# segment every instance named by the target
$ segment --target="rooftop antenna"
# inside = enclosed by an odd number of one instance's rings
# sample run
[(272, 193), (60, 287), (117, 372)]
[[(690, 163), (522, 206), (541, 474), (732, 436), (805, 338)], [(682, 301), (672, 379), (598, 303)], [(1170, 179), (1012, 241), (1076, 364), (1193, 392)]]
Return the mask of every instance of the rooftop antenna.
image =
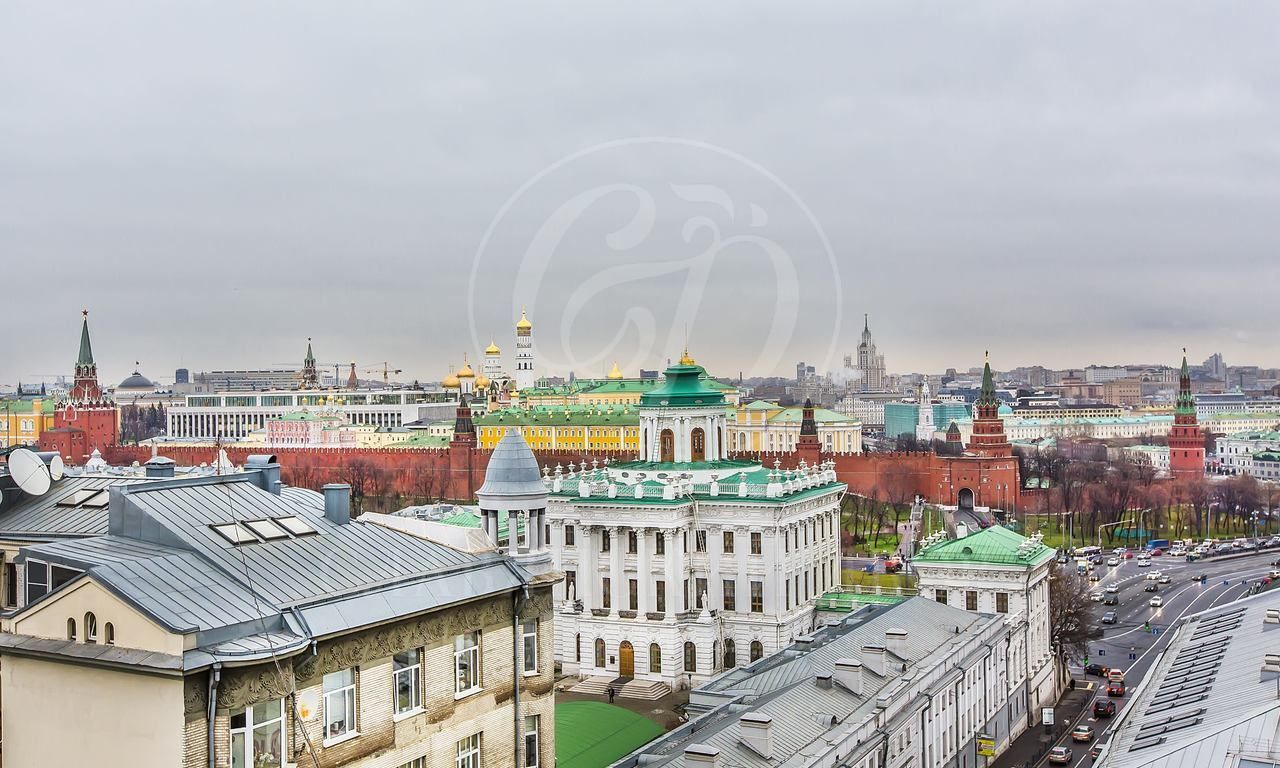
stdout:
[(10, 477), (24, 493), (33, 496), (40, 496), (49, 491), (52, 483), (51, 475), (43, 460), (33, 452), (24, 448), (19, 448), (11, 452), (8, 457), (8, 468)]

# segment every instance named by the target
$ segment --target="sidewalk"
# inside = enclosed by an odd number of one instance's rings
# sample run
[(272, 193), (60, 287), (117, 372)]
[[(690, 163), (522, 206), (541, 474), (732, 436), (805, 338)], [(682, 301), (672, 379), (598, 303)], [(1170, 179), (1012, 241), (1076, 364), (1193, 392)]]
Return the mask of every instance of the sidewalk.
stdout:
[[(989, 764), (990, 768), (1021, 768), (1038, 765), (1053, 746), (1074, 728), (1077, 719), (1091, 703), (1097, 694), (1096, 681), (1077, 677), (1075, 690), (1067, 689), (1055, 707), (1055, 724), (1049, 731), (1038, 723), (1019, 736), (1009, 747)], [(1070, 745), (1076, 750), (1077, 759), (1082, 753), (1081, 749), (1087, 752), (1089, 744)]]

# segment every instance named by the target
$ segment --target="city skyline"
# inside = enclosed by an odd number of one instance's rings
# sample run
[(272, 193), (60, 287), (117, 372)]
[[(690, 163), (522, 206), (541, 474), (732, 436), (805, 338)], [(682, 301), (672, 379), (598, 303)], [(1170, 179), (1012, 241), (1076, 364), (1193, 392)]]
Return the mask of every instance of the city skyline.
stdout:
[[(829, 368), (856, 345), (862, 312), (870, 312), (894, 371), (960, 364), (989, 349), (1002, 368), (1034, 362), (1056, 367), (1139, 357), (1173, 360), (1183, 346), (1265, 364), (1280, 357), (1280, 342), (1236, 310), (1266, 304), (1277, 273), (1273, 126), (1277, 120), (1273, 6), (1253, 6), (1228, 16), (1193, 9), (1151, 15), (1137, 8), (963, 9), (938, 6), (920, 15), (858, 7), (766, 9), (576, 9), (572, 26), (532, 9), (508, 9), (496, 25), (479, 8), (407, 9), (349, 17), (316, 11), (301, 29), (287, 8), (219, 6), (181, 12), (157, 3), (120, 14), (107, 5), (81, 9), (72, 22), (47, 7), (13, 19), (1, 57), (0, 99), (19, 105), (3, 122), (0, 226), (9, 259), (57, 289), (13, 291), (7, 300), (9, 337), (35, 341), (0, 363), (0, 383), (66, 367), (67, 352), (56, 343), (61, 314), (95, 306), (105, 372), (118, 381), (137, 359), (153, 374), (180, 366), (256, 367), (294, 359), (305, 336), (316, 337), (330, 359), (385, 360), (423, 379), (504, 332), (523, 303), (540, 319), (544, 357), (605, 371), (615, 356), (628, 371), (676, 355), (683, 336), (714, 371), (785, 374), (798, 359)], [(532, 253), (538, 229), (578, 195), (609, 185), (634, 185), (658, 196), (650, 232), (626, 230), (636, 201), (609, 198), (543, 254)], [(681, 229), (699, 214), (712, 217), (725, 237), (757, 234), (780, 251), (723, 247), (702, 264), (705, 237)]]

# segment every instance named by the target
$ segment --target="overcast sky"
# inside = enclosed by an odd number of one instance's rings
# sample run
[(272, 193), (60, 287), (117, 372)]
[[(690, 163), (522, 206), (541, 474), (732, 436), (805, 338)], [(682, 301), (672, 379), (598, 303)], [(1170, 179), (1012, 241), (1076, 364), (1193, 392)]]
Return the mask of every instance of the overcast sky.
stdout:
[(838, 365), (869, 315), (889, 369), (902, 372), (974, 366), (989, 347), (995, 367), (1176, 360), (1184, 344), (1195, 361), (1221, 350), (1229, 362), (1280, 366), (1274, 319), (1280, 265), (1280, 5), (1272, 3), (503, 3), (267, 3), (223, 2), (0, 3), (0, 229), (6, 328), (0, 347), (0, 385), (70, 371), (86, 306), (103, 382), (115, 383), (133, 368), (168, 382), (179, 365), (197, 370), (298, 364), (310, 335), (320, 362), (392, 363), (410, 378), (435, 379), (494, 339), (510, 359), (521, 304), (529, 305), (544, 371), (601, 374), (615, 358), (628, 370), (658, 366), (684, 343), (715, 374), (791, 372), (796, 360)]

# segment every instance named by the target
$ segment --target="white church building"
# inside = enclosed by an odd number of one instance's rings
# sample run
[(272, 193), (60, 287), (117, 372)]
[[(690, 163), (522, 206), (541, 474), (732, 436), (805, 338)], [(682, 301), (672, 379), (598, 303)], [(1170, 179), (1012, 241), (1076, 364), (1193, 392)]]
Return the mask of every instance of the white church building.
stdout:
[(651, 691), (657, 683), (680, 689), (698, 685), (729, 668), (742, 666), (779, 650), (814, 629), (814, 600), (840, 582), (838, 505), (847, 486), (837, 481), (832, 464), (788, 469), (726, 459), (726, 405), (723, 393), (705, 384), (706, 372), (686, 355), (665, 371), (665, 382), (641, 396), (641, 456), (634, 462), (543, 470), (548, 496), (544, 513), (534, 513), (534, 520), (545, 519), (552, 569), (565, 575), (553, 591), (556, 602), (555, 653), (565, 672), (585, 678), (630, 678)]

